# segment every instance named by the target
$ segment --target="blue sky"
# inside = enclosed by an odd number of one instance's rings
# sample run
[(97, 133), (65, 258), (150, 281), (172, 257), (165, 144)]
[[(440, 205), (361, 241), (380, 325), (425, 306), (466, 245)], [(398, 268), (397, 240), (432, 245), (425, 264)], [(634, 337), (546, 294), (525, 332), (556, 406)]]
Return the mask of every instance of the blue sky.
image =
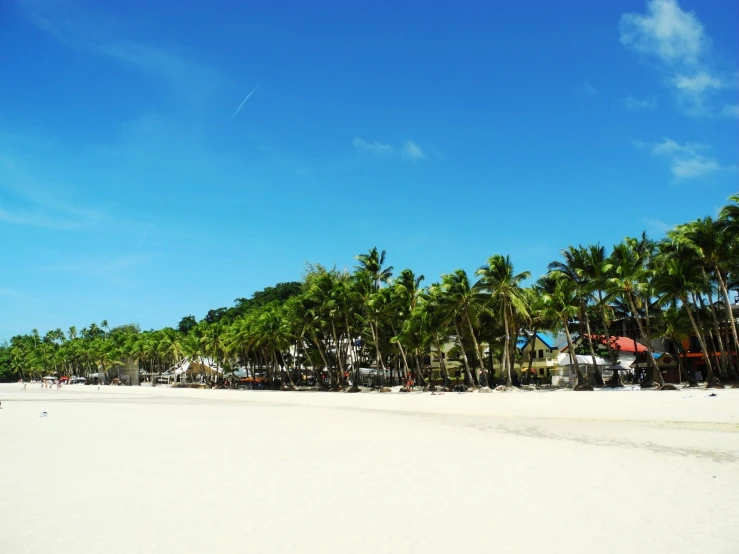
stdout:
[(0, 12), (0, 158), (0, 340), (24, 332), (109, 320), (111, 326), (136, 321), (145, 329), (175, 324), (188, 313), (198, 316), (276, 282), (300, 279), (306, 261), (351, 268), (355, 255), (377, 245), (395, 268), (410, 267), (431, 281), (459, 267), (472, 271), (494, 253), (510, 254), (517, 269), (539, 275), (567, 244), (599, 242), (609, 246), (643, 230), (656, 237), (673, 224), (714, 213), (738, 187), (739, 59), (735, 0), (518, 1), (464, 2), (338, 2), (182, 2), (175, 11), (166, 3), (29, 0), (3, 3)]

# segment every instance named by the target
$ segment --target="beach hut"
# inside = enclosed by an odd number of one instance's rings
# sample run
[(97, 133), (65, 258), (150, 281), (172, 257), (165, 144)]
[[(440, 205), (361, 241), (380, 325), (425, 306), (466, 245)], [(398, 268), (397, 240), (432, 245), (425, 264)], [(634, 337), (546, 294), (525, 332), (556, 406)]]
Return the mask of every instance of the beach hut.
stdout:
[[(557, 358), (557, 365), (559, 366), (552, 371), (552, 384), (555, 386), (570, 386), (574, 384), (576, 375), (573, 357), (570, 353), (560, 353)], [(608, 362), (599, 356), (595, 356), (595, 364), (593, 364), (593, 359), (591, 355), (575, 354), (575, 358), (581, 372), (586, 375), (593, 373), (596, 368), (601, 371), (608, 366)]]

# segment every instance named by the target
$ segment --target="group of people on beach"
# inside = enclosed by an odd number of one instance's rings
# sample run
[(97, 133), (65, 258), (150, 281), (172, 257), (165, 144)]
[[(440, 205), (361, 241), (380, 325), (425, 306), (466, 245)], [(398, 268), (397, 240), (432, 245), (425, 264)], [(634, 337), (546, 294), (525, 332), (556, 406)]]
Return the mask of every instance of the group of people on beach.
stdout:
[[(57, 390), (61, 390), (63, 382), (59, 379), (53, 381), (46, 379), (40, 380), (40, 390), (51, 390), (55, 385)], [(21, 380), (19, 381), (22, 385), (22, 390), (27, 390), (28, 382)], [(36, 381), (31, 381), (32, 384)]]

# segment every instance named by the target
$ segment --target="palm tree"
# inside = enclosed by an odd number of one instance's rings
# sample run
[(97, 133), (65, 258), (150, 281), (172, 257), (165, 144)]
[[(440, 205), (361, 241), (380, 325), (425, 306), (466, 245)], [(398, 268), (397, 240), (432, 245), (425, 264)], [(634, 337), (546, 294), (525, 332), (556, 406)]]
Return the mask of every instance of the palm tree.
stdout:
[(700, 343), (708, 375), (707, 381), (709, 386), (717, 386), (719, 382), (713, 370), (704, 336), (694, 316), (689, 299), (692, 293), (701, 290), (703, 281), (696, 263), (688, 258), (677, 255), (670, 255), (666, 254), (658, 260), (659, 268), (655, 282), (655, 290), (669, 299), (681, 302), (690, 320), (694, 332)]
[(547, 317), (557, 320), (566, 336), (570, 358), (575, 369), (577, 380), (575, 386), (576, 390), (585, 385), (585, 378), (580, 369), (574, 344), (570, 331), (570, 322), (580, 314), (580, 301), (575, 283), (570, 279), (563, 276), (560, 272), (553, 271), (538, 280), (534, 288), (542, 295), (544, 308), (547, 313)]
[(355, 258), (359, 263), (356, 269), (366, 273), (370, 276), (374, 290), (379, 290), (381, 283), (387, 283), (392, 276), (393, 269), (392, 265), (383, 269), (386, 257), (386, 250), (379, 252), (377, 247), (373, 247), (367, 254), (358, 254)]
[(443, 345), (451, 333), (450, 328), (453, 316), (447, 308), (444, 298), (444, 292), (440, 284), (434, 282), (424, 293), (417, 307), (420, 313), (424, 328), (427, 330), (429, 341), (435, 347), (439, 357), (440, 370), (444, 388), (448, 388), (450, 384), (448, 371), (446, 366), (445, 355), (443, 349)]
[(687, 371), (683, 363), (682, 341), (689, 338), (693, 328), (687, 313), (688, 306), (684, 305), (678, 306), (676, 302), (672, 302), (671, 306), (661, 312), (658, 322), (661, 336), (668, 340), (677, 363), (681, 380), (687, 381), (691, 387), (697, 386), (697, 382), (693, 373)]
[(509, 356), (511, 341), (511, 330), (510, 323), (516, 314), (525, 320), (529, 318), (528, 307), (525, 294), (521, 286), (522, 282), (530, 277), (530, 272), (526, 271), (515, 274), (514, 268), (509, 256), (495, 255), (488, 259), (487, 264), (480, 267), (475, 273), (479, 278), (479, 289), (487, 292), (492, 303), (500, 307), (499, 314), (505, 332), (504, 341), (503, 371), (506, 375), (506, 386), (512, 386), (511, 363)]
[[(450, 319), (455, 328), (457, 339), (465, 370), (466, 382), (470, 385), (478, 385), (477, 373), (471, 373), (469, 361), (464, 346), (462, 326), (466, 325), (482, 370), (484, 357), (481, 351), (474, 329), (473, 320), (484, 307), (487, 297), (482, 288), (471, 286), (467, 273), (462, 269), (458, 269), (452, 273), (442, 275), (442, 281), (441, 285), (442, 295), (440, 299), (450, 315)], [(482, 373), (484, 379), (484, 371)]]
[[(649, 366), (652, 370), (652, 380), (662, 386), (664, 381), (652, 353), (651, 342), (647, 330), (649, 316), (647, 312), (643, 322), (637, 309), (637, 302), (643, 302), (646, 307), (649, 303), (650, 289), (650, 272), (645, 266), (645, 259), (646, 255), (640, 244), (628, 239), (626, 241), (615, 246), (611, 256), (613, 271), (613, 276), (608, 279), (609, 288), (615, 294), (619, 295), (624, 300), (637, 324), (642, 342), (647, 349), (648, 361)], [(645, 295), (648, 299), (644, 302)]]
[[(726, 281), (728, 270), (727, 265), (731, 260), (735, 260), (739, 247), (738, 239), (733, 227), (730, 223), (734, 206), (727, 206), (722, 213), (723, 220), (718, 222), (709, 217), (679, 226), (668, 235), (676, 245), (683, 245), (693, 250), (698, 256), (704, 266), (710, 268), (719, 286), (723, 299), (730, 330), (734, 341), (735, 352), (739, 352), (739, 338), (736, 321), (732, 314), (732, 307)], [(720, 331), (717, 338), (720, 339)]]
[(162, 357), (162, 360), (172, 365), (180, 362), (183, 358), (182, 336), (175, 330), (171, 328), (165, 328), (162, 332), (162, 336), (157, 347), (158, 350)]
[(720, 221), (724, 224), (724, 226), (736, 235), (739, 235), (739, 194), (736, 194), (729, 197), (729, 201), (733, 203), (724, 206), (720, 212), (719, 217)]

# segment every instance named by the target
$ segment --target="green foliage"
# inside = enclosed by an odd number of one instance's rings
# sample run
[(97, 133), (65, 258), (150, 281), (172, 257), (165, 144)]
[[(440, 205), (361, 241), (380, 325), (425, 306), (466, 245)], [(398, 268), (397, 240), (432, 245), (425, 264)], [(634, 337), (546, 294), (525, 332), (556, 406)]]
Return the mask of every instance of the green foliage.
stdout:
[[(431, 376), (423, 364), (432, 351), (453, 343), (464, 365), (466, 379), (485, 384), (492, 359), (508, 367), (504, 379), (510, 383), (512, 364), (521, 356), (515, 351), (516, 339), (523, 327), (543, 331), (565, 331), (570, 341), (587, 332), (603, 333), (614, 318), (635, 319), (646, 342), (657, 333), (677, 339), (691, 332), (701, 337), (709, 318), (703, 300), (709, 293), (723, 299), (739, 274), (738, 209), (734, 203), (722, 210), (720, 220), (707, 218), (676, 227), (663, 242), (656, 243), (645, 237), (628, 238), (613, 247), (610, 256), (600, 244), (565, 248), (562, 261), (551, 262), (548, 273), (529, 288), (523, 286), (529, 272), (516, 273), (509, 256), (493, 255), (472, 276), (460, 269), (441, 276), (441, 282), (421, 288), (423, 277), (406, 268), (393, 277), (393, 267), (386, 265), (386, 252), (375, 247), (356, 257), (357, 265), (350, 271), (309, 264), (301, 282), (282, 282), (235, 301), (234, 306), (211, 309), (200, 322), (192, 314), (182, 318), (176, 327), (142, 332), (136, 323), (110, 328), (106, 320), (88, 327), (50, 330), (43, 336), (35, 329), (0, 346), (0, 380), (8, 381), (54, 375), (82, 375), (110, 371), (124, 359), (134, 359), (147, 374), (162, 373), (183, 359), (209, 357), (224, 367), (247, 366), (253, 377), (290, 385), (310, 373), (327, 386), (345, 386), (349, 373), (357, 380), (359, 367), (385, 368), (400, 381), (406, 373)], [(582, 341), (576, 346), (578, 353), (604, 352), (599, 340), (592, 349)]]

